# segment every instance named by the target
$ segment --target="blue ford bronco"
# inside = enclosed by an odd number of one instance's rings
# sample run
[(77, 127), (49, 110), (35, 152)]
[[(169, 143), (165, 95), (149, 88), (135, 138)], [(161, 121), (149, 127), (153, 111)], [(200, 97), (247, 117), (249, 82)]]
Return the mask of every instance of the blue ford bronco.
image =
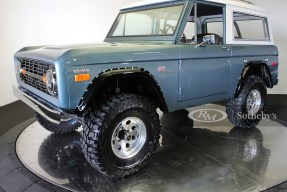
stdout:
[(14, 86), (14, 94), (34, 110), (36, 119), (46, 129), (56, 134), (67, 134), (79, 128), (83, 128), (81, 141), (83, 153), (90, 164), (99, 171), (111, 177), (122, 177), (130, 175), (141, 169), (150, 159), (158, 144), (161, 128), (157, 108), (166, 113), (208, 103), (228, 100), (226, 110), (230, 121), (239, 128), (253, 128), (260, 122), (266, 103), (267, 88), (271, 88), (278, 84), (278, 50), (274, 43), (268, 12), (246, 1), (226, 0), (148, 0), (122, 8), (103, 43), (79, 45), (47, 46), (27, 47), (20, 50), (15, 54), (15, 65), (18, 87)]

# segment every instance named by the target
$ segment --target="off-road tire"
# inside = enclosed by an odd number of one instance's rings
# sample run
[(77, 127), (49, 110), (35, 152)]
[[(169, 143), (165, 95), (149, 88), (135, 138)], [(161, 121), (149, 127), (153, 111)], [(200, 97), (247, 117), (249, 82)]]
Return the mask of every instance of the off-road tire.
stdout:
[[(160, 124), (159, 117), (154, 106), (143, 97), (132, 94), (118, 94), (101, 103), (100, 107), (91, 107), (89, 111), (87, 111), (84, 117), (85, 121), (81, 142), (83, 152), (88, 162), (96, 169), (100, 172), (110, 177), (125, 177), (134, 174), (145, 166), (150, 159), (156, 148), (157, 147), (160, 135)], [(118, 158), (112, 150), (111, 136), (119, 122), (128, 117), (132, 117), (133, 116), (140, 118), (145, 124), (147, 134), (145, 142), (142, 148), (135, 156), (128, 159)]]
[[(266, 86), (264, 82), (261, 77), (255, 76), (248, 76), (245, 81), (241, 90), (237, 97), (233, 98), (232, 99), (228, 101), (226, 109), (229, 121), (235, 125), (235, 126), (248, 129), (257, 126), (261, 120), (260, 115), (260, 114), (264, 113), (266, 104), (266, 97), (267, 93)], [(247, 113), (246, 101), (247, 103), (247, 98), (250, 92), (256, 89), (260, 91), (261, 99), (261, 104), (259, 110), (256, 115), (256, 118), (242, 118), (243, 116), (247, 117), (248, 111)]]
[(55, 134), (62, 135), (64, 134), (68, 134), (75, 131), (76, 129), (80, 127), (80, 124), (73, 120), (68, 121), (66, 122), (62, 122), (58, 125), (53, 123), (49, 121), (38, 113), (34, 111), (34, 115), (36, 119), (39, 123), (42, 126), (49, 131)]

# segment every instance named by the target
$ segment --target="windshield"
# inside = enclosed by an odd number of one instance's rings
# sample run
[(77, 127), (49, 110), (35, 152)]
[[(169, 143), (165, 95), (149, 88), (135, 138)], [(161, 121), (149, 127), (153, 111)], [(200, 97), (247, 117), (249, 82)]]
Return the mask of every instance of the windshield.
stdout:
[(108, 36), (112, 37), (135, 36), (173, 36), (175, 32), (184, 7), (184, 5), (177, 5), (179, 6), (174, 6), (162, 8), (152, 9), (140, 11), (119, 14), (117, 19)]

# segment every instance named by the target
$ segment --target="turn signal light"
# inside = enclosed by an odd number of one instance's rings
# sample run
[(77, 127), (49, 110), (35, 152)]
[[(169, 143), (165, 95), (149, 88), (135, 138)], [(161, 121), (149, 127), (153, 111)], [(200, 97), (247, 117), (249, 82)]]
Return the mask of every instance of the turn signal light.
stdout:
[(42, 80), (42, 81), (46, 83), (47, 79), (46, 80), (46, 75), (43, 75)]
[(26, 70), (25, 69), (21, 69), (21, 73), (24, 75), (26, 75)]
[(75, 75), (75, 82), (81, 82), (86, 81), (90, 81), (90, 74), (78, 74), (80, 75)]

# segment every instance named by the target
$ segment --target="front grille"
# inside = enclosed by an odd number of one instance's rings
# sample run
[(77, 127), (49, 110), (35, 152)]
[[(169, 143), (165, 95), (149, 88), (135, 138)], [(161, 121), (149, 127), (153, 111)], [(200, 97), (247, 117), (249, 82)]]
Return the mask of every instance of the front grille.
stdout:
[(43, 77), (49, 69), (51, 65), (51, 63), (46, 62), (38, 60), (25, 58), (18, 59), (20, 60), (22, 72), (21, 78), (24, 82), (25, 83), (43, 92), (48, 93), (45, 82), (43, 81)]

